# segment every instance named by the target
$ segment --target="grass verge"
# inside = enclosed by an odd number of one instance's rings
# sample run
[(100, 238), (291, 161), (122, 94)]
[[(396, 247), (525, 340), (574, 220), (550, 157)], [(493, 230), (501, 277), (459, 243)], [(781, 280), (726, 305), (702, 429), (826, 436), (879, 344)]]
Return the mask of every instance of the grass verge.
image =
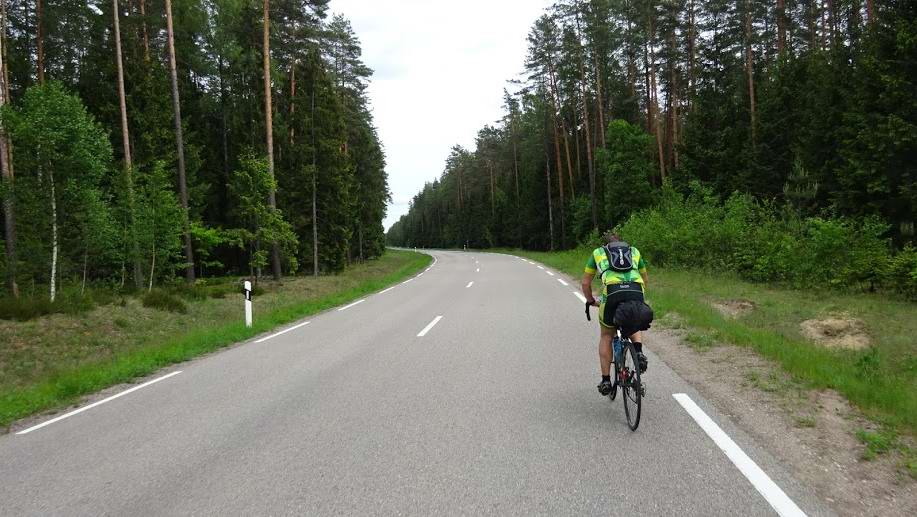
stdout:
[[(812, 389), (830, 388), (840, 393), (890, 432), (917, 436), (917, 342), (917, 304), (888, 299), (880, 295), (831, 291), (802, 291), (776, 288), (742, 281), (732, 275), (651, 268), (647, 297), (657, 314), (658, 319), (674, 313), (688, 327), (691, 345), (696, 348), (704, 348), (720, 342), (749, 347), (764, 357), (776, 362), (797, 381)], [(831, 349), (812, 343), (802, 336), (799, 325), (802, 321), (839, 313), (862, 320), (872, 340), (869, 349), (857, 351)], [(536, 252), (513, 250), (509, 252), (543, 262), (576, 278), (580, 278), (589, 251)], [(730, 299), (751, 300), (756, 307), (747, 314), (728, 318), (712, 307), (711, 302)]]
[(432, 260), (430, 256), (411, 252), (389, 250), (382, 258), (352, 267), (340, 275), (317, 278), (297, 277), (286, 279), (283, 284), (271, 286), (262, 297), (256, 297), (254, 326), (247, 329), (241, 319), (241, 296), (213, 297), (187, 302), (187, 313), (166, 312), (145, 306), (136, 301), (123, 305), (105, 306), (79, 316), (56, 315), (25, 322), (0, 322), (0, 375), (0, 428), (7, 428), (12, 422), (42, 411), (67, 405), (88, 394), (147, 375), (163, 367), (184, 361), (249, 338), (279, 326), (348, 302), (391, 285), (427, 267)]

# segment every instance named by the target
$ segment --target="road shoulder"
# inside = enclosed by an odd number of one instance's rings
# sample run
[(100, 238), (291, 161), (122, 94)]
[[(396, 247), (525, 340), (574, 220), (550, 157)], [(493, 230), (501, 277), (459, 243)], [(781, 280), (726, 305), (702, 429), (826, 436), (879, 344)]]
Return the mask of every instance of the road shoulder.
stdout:
[(795, 477), (812, 488), (821, 499), (840, 515), (917, 515), (917, 484), (898, 468), (899, 458), (894, 454), (885, 454), (868, 461), (863, 460), (864, 446), (856, 439), (856, 430), (873, 430), (875, 425), (863, 416), (836, 392), (808, 390), (795, 383), (778, 366), (746, 348), (725, 344), (699, 349), (690, 348), (679, 329), (654, 330), (647, 346), (681, 377), (687, 380), (721, 412), (789, 468)]

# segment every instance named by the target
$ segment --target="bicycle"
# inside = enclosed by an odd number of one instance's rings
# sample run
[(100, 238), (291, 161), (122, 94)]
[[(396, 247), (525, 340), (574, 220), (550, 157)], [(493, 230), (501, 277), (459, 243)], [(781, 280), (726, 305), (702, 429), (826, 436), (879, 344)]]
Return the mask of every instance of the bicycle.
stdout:
[[(640, 422), (642, 403), (642, 398), (645, 394), (645, 387), (642, 383), (638, 357), (636, 348), (629, 336), (623, 338), (618, 325), (613, 343), (613, 364), (614, 382), (611, 392), (607, 395), (610, 401), (615, 401), (618, 387), (621, 387), (625, 413), (629, 428), (635, 432)], [(591, 322), (590, 305), (587, 301), (585, 309), (587, 320)]]

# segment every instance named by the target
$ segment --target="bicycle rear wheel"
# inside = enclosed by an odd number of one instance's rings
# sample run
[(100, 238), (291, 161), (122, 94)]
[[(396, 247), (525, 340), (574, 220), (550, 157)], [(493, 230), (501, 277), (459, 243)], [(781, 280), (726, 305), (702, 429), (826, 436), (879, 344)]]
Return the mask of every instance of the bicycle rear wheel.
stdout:
[(622, 397), (626, 416), (630, 430), (635, 431), (638, 427), (640, 422), (643, 390), (641, 382), (639, 365), (636, 348), (632, 342), (628, 341), (622, 353), (623, 357), (623, 372), (618, 372), (619, 380), (622, 390)]

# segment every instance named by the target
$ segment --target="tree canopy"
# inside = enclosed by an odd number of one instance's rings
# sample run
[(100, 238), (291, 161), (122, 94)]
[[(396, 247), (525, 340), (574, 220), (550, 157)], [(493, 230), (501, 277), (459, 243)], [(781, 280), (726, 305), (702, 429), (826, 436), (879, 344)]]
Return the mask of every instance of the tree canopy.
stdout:
[[(3, 114), (0, 136), (3, 145), (4, 251), (0, 264), (9, 285), (45, 285), (54, 277), (59, 283), (77, 279), (147, 287), (173, 278), (190, 264), (197, 276), (259, 273), (274, 242), (282, 252), (284, 271), (337, 272), (351, 262), (379, 256), (384, 250), (383, 220), (389, 196), (384, 153), (374, 125), (366, 89), (373, 72), (361, 60), (361, 45), (346, 17), (330, 15), (327, 0), (171, 0), (173, 30), (168, 32), (166, 0), (36, 2), (2, 0)], [(265, 176), (266, 142), (265, 83), (270, 86), (274, 170)], [(170, 82), (169, 39), (174, 39), (176, 82)], [(123, 65), (124, 109), (119, 106), (118, 63)], [(190, 237), (194, 253), (182, 251), (185, 231)], [(53, 241), (51, 219), (55, 217), (60, 235)], [(269, 27), (269, 45), (263, 45), (263, 27)], [(270, 205), (271, 188), (276, 189), (276, 206)], [(263, 62), (267, 61), (269, 76), (265, 82)], [(122, 131), (122, 112), (128, 122)]]

